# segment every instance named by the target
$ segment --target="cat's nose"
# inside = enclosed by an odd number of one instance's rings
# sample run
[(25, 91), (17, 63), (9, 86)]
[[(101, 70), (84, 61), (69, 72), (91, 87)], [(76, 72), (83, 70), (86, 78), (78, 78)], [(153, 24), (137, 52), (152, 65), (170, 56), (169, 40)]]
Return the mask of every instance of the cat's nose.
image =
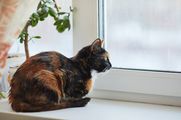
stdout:
[(111, 63), (108, 58), (108, 62), (109, 66), (108, 64), (110, 70), (111, 67), (112, 69), (112, 64)]
[(112, 68), (112, 64), (110, 63), (109, 65), (109, 69)]
[(109, 69), (113, 66), (112, 65), (110, 62), (107, 66), (107, 69)]

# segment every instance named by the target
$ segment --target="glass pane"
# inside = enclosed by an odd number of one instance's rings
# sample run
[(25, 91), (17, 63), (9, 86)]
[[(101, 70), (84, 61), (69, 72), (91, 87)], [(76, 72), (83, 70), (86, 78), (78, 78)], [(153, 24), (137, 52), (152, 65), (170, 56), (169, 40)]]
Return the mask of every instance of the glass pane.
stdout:
[(107, 41), (107, 48), (110, 54), (112, 63), (114, 67), (128, 68), (141, 69), (155, 70), (174, 71), (181, 71), (181, 0), (107, 0), (105, 8), (105, 24), (106, 30), (105, 37)]

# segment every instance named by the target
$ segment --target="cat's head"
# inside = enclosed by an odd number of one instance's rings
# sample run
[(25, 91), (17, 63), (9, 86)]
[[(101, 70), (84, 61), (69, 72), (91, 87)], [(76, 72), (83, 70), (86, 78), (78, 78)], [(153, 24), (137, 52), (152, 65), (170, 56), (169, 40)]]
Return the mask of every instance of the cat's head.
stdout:
[(83, 49), (79, 51), (78, 55), (79, 55), (84, 58), (86, 59), (88, 66), (90, 66), (91, 71), (92, 70), (95, 70), (99, 72), (105, 72), (105, 71), (110, 69), (112, 66), (109, 60), (109, 55), (107, 51), (103, 48), (104, 41), (100, 40), (101, 39), (96, 39), (92, 44), (88, 46), (83, 48)]

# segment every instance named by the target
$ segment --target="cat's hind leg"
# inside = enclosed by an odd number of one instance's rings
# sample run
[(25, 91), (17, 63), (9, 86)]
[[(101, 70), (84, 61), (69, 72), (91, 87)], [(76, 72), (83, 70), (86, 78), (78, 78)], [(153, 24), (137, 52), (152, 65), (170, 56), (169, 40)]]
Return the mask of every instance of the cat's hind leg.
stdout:
[(57, 77), (57, 75), (53, 72), (46, 70), (42, 70), (40, 71), (34, 75), (34, 79), (38, 81), (39, 85), (38, 87), (41, 88), (42, 86), (42, 90), (47, 89), (52, 90), (50, 91), (54, 91), (54, 94), (55, 92), (58, 98), (56, 101), (57, 102), (58, 102), (62, 99), (64, 95), (63, 86), (61, 82), (58, 81), (60, 81)]

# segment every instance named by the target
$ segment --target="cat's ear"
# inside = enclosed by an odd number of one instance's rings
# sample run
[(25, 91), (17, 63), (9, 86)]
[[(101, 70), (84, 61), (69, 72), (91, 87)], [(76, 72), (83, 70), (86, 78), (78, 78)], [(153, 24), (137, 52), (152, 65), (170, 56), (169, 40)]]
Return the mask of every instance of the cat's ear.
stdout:
[(104, 40), (102, 40), (101, 46), (103, 49), (104, 45)]
[(103, 47), (104, 41), (98, 38), (92, 43), (91, 47), (91, 51), (93, 51), (98, 50), (98, 49)]

